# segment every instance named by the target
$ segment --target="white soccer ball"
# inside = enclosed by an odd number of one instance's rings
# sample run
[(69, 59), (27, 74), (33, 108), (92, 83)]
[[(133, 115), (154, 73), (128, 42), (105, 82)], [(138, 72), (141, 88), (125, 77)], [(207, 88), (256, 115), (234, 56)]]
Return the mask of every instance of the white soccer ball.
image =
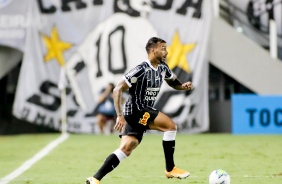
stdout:
[(217, 169), (213, 171), (212, 171), (209, 177), (209, 184), (230, 184), (230, 175), (225, 171), (221, 169)]

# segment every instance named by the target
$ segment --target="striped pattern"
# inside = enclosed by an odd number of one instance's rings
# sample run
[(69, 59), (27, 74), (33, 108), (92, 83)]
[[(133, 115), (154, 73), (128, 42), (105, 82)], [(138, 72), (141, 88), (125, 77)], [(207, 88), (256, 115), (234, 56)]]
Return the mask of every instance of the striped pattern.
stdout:
[(152, 108), (154, 104), (164, 79), (169, 79), (173, 78), (173, 73), (169, 68), (166, 63), (162, 62), (157, 68), (154, 68), (148, 60), (146, 60), (125, 74), (123, 78), (130, 88), (129, 89), (129, 97), (125, 104), (124, 109), (124, 115), (128, 115), (132, 114), (135, 110), (140, 110), (148, 106)]

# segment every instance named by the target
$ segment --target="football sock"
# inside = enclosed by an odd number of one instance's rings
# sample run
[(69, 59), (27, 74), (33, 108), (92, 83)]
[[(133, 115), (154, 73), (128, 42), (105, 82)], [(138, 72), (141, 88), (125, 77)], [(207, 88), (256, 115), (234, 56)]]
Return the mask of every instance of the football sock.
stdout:
[(174, 157), (175, 143), (176, 131), (166, 131), (168, 132), (164, 132), (163, 141), (163, 147), (164, 153), (166, 164), (166, 170), (169, 172), (173, 169), (175, 165), (174, 162)]
[(93, 177), (99, 180), (101, 180), (104, 176), (110, 172), (119, 165), (120, 162), (126, 158), (127, 158), (126, 154), (119, 149), (118, 149), (113, 152), (113, 153), (109, 155), (102, 166), (98, 171)]
[(118, 158), (115, 154), (111, 153), (113, 154), (111, 154), (107, 157), (105, 161), (101, 167), (98, 171), (93, 177), (97, 179), (97, 180), (101, 180), (104, 176), (110, 172), (119, 165), (120, 162)]
[(169, 173), (173, 168), (175, 166), (173, 156), (174, 154), (175, 140), (173, 141), (164, 141), (163, 139), (163, 146), (165, 158), (166, 164), (166, 169)]
[(113, 152), (118, 158), (120, 162), (126, 158), (127, 158), (127, 156), (124, 152), (119, 149), (118, 149)]

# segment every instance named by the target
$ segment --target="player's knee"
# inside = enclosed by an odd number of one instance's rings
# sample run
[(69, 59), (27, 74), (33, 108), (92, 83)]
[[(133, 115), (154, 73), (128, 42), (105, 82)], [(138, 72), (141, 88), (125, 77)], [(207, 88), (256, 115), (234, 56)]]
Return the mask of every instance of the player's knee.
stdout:
[(164, 127), (162, 127), (161, 131), (165, 132), (168, 131), (177, 131), (177, 125), (173, 122), (172, 122), (168, 124)]
[(127, 150), (122, 149), (122, 150), (128, 158), (131, 154), (133, 150), (131, 150), (125, 149)]
[(177, 131), (177, 126), (173, 121), (170, 125), (169, 130), (170, 131)]
[(120, 149), (128, 156), (130, 156), (130, 155), (134, 149), (138, 146), (138, 140), (133, 140), (129, 141), (126, 145), (125, 143)]

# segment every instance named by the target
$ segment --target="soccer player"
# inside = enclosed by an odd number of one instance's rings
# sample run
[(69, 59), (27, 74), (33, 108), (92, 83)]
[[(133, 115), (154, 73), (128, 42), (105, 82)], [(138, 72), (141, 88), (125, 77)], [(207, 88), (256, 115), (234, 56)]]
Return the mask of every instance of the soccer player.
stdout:
[[(86, 184), (99, 184), (101, 179), (119, 165), (120, 162), (129, 156), (136, 147), (141, 143), (144, 132), (148, 129), (157, 130), (164, 132), (162, 141), (166, 165), (165, 174), (167, 178), (178, 178), (182, 179), (188, 177), (191, 173), (177, 168), (174, 163), (174, 159), (175, 139), (177, 131), (177, 126), (168, 116), (154, 108), (153, 106), (164, 80), (168, 83), (168, 85), (177, 90), (193, 90), (192, 82), (181, 83), (174, 75), (165, 62), (168, 54), (166, 47), (166, 41), (160, 38), (153, 37), (148, 40), (146, 46), (146, 50), (149, 58), (125, 74), (121, 81), (116, 86), (113, 93), (114, 97), (114, 103), (117, 116), (116, 123), (114, 127), (117, 131), (121, 132), (121, 142), (119, 148), (109, 155), (98, 171), (93, 177), (87, 178)], [(129, 90), (129, 97), (124, 105), (122, 109), (122, 93), (127, 90)]]

